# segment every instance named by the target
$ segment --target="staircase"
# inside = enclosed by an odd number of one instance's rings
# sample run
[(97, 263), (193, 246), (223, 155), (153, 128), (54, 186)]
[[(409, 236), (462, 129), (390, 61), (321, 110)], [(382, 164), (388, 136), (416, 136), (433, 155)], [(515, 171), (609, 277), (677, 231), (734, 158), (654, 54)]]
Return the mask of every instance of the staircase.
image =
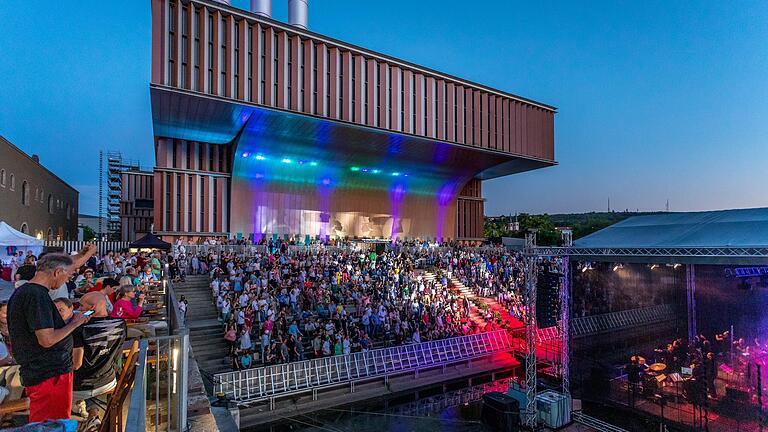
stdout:
[[(475, 298), (479, 299), (488, 306), (494, 312), (499, 312), (502, 320), (507, 322), (510, 326), (510, 328), (517, 328), (525, 326), (520, 320), (510, 315), (508, 310), (502, 305), (497, 302), (494, 298), (482, 297), (476, 295), (474, 291), (467, 287), (456, 277), (451, 277), (449, 281), (449, 286), (459, 293), (460, 295), (465, 296), (471, 301)], [(485, 321), (479, 313), (475, 312), (473, 307), (473, 313), (477, 315), (477, 319), (472, 318), (474, 322), (478, 323), (482, 322), (484, 325)]]
[(212, 374), (231, 371), (231, 366), (228, 354), (228, 347), (223, 338), (223, 327), (219, 321), (216, 307), (212, 298), (208, 275), (192, 275), (186, 277), (186, 282), (174, 283), (174, 289), (177, 299), (184, 295), (189, 304), (186, 319), (186, 324), (190, 331), (190, 340), (193, 353), (201, 372)]
[[(470, 309), (469, 316), (471, 321), (481, 329), (486, 326), (486, 322), (476, 306), (471, 301), (476, 296), (469, 289), (465, 287), (464, 290), (458, 289), (451, 278), (448, 288), (452, 291), (456, 291), (461, 296), (465, 296), (470, 300)], [(429, 282), (431, 281), (440, 282), (436, 275), (429, 271), (424, 271), (421, 275), (424, 280)]]

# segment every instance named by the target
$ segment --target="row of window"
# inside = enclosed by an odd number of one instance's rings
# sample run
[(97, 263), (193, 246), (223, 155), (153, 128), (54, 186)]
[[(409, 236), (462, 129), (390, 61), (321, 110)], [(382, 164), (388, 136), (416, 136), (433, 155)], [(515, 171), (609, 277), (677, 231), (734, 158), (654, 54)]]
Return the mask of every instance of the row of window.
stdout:
[[(166, 83), (197, 91), (374, 126), (506, 151), (522, 151), (520, 142), (535, 139), (547, 141), (546, 123), (551, 121), (551, 112), (504, 97), (407, 70), (377, 59), (370, 58), (269, 27), (260, 23), (250, 22), (190, 4), (183, 4), (179, 11), (175, 2), (170, 2), (167, 27), (167, 56)], [(524, 136), (524, 129), (531, 129), (538, 136)], [(177, 22), (181, 23), (181, 34), (177, 33)]]
[[(48, 214), (53, 214), (55, 210), (65, 208), (67, 220), (70, 220), (72, 216), (72, 210), (71, 205), (58, 198), (54, 199), (53, 194), (48, 194), (47, 203)], [(6, 177), (6, 169), (0, 169), (0, 187), (8, 187), (10, 191), (15, 191), (15, 178), (14, 174), (10, 174), (7, 180)], [(30, 187), (28, 182), (25, 179), (22, 183), (21, 192), (21, 203), (25, 206), (30, 206)], [(35, 201), (42, 203), (45, 195), (43, 189), (37, 188), (35, 190)]]
[[(55, 236), (52, 227), (49, 227), (47, 230), (46, 240), (70, 240), (70, 230), (64, 231), (62, 227), (59, 227)], [(25, 222), (20, 225), (19, 231), (25, 234), (31, 235), (28, 224)]]
[[(228, 146), (181, 140), (167, 140), (170, 147), (170, 160), (165, 166), (173, 168), (216, 172), (225, 173), (229, 171), (230, 159), (230, 151)], [(197, 166), (192, 165), (196, 160)]]
[[(218, 218), (218, 208), (220, 183), (216, 179), (209, 185), (209, 177), (188, 175), (185, 183), (183, 174), (166, 173), (164, 188), (164, 207), (165, 211), (164, 230), (169, 231), (221, 231), (221, 222)], [(192, 194), (197, 187), (197, 196), (201, 197), (198, 211), (200, 226), (196, 227), (193, 211), (193, 205), (195, 198)], [(206, 209), (212, 213), (213, 226), (209, 226)], [(211, 195), (213, 204), (209, 205), (207, 200)], [(186, 189), (182, 195), (182, 188)], [(185, 223), (188, 228), (185, 230)]]

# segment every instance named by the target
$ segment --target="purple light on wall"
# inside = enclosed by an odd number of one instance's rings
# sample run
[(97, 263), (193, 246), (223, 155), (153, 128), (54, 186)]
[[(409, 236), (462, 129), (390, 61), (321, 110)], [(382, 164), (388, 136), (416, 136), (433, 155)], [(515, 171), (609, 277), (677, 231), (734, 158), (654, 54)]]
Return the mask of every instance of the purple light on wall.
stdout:
[(392, 221), (391, 238), (392, 242), (396, 241), (399, 232), (403, 232), (401, 225), (401, 206), (405, 198), (406, 192), (407, 190), (405, 184), (401, 183), (395, 183), (390, 191)]
[(437, 205), (436, 208), (436, 238), (441, 242), (444, 238), (444, 229), (446, 218), (447, 209), (454, 199), (458, 191), (458, 182), (452, 182), (448, 182), (441, 186), (436, 196)]
[(319, 234), (321, 238), (325, 238), (329, 234), (328, 227), (330, 221), (331, 205), (331, 195), (332, 191), (331, 188), (332, 180), (328, 177), (324, 177), (321, 181), (317, 188), (318, 196), (318, 205), (320, 213), (320, 219)]

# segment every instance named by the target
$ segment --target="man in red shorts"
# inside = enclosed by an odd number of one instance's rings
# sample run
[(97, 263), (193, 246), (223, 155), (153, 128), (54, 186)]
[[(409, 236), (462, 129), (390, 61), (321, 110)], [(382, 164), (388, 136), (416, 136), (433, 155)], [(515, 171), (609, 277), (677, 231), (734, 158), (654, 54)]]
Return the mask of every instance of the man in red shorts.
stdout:
[(34, 277), (15, 291), (9, 300), (7, 318), (14, 356), (20, 366), (21, 379), (30, 400), (29, 422), (36, 422), (52, 419), (66, 419), (70, 417), (73, 393), (73, 363), (72, 358), (73, 342), (71, 334), (76, 328), (88, 321), (88, 317), (81, 314), (74, 315), (69, 323), (65, 323), (49, 295), (49, 290), (55, 289), (65, 283), (71, 273), (95, 253), (96, 248), (91, 244), (76, 257), (60, 254), (50, 254), (43, 256), (40, 260)]

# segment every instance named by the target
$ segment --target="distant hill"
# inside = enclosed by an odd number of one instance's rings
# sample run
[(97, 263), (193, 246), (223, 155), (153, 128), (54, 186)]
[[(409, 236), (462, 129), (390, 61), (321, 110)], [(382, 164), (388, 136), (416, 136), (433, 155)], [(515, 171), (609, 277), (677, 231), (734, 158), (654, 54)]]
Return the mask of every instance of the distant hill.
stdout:
[(509, 229), (514, 227), (515, 216), (486, 216), (484, 229), (486, 238), (499, 238), (504, 236), (515, 237), (524, 237), (524, 233), (530, 228), (538, 228), (539, 244), (553, 245), (559, 242), (560, 235), (555, 228), (570, 227), (573, 231), (573, 238), (578, 239), (633, 216), (649, 215), (658, 214), (663, 212), (599, 212), (552, 214), (529, 214), (523, 213), (518, 215), (519, 230), (515, 231)]

